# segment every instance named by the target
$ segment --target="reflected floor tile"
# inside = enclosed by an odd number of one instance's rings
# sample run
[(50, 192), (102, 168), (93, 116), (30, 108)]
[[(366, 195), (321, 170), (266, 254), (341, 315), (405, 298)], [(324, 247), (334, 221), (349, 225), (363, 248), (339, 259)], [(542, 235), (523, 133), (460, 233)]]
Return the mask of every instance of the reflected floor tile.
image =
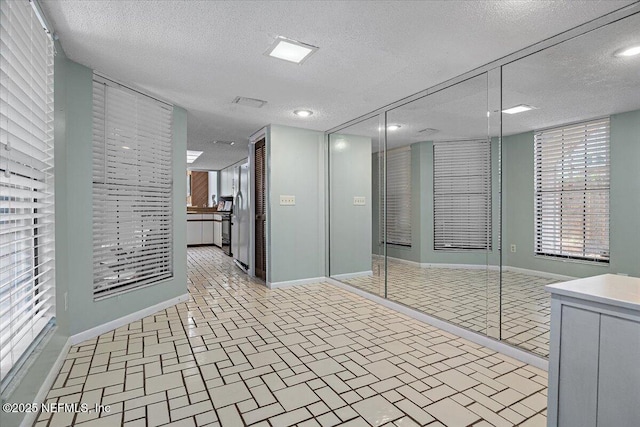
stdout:
[[(387, 265), (388, 286), (387, 295), (389, 299), (471, 330), (497, 337), (499, 324), (499, 272), (494, 270), (474, 269), (422, 267), (388, 258)], [(502, 275), (502, 338), (508, 342), (545, 357), (549, 356), (550, 295), (544, 291), (544, 286), (558, 281), (528, 274), (504, 271)], [(376, 276), (362, 276), (341, 281), (363, 290), (380, 295), (380, 278)], [(383, 261), (377, 257), (373, 257), (373, 271), (383, 267)]]

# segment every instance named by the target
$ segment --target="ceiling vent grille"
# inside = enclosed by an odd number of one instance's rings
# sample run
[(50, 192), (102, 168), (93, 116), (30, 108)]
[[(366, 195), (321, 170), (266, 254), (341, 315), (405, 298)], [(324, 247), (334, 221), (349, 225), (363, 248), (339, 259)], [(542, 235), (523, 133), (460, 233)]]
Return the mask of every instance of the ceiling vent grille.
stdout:
[(437, 129), (431, 128), (425, 128), (417, 132), (421, 134), (422, 135), (430, 135), (439, 132)]
[(235, 141), (229, 141), (219, 140), (215, 140), (211, 142), (214, 144), (222, 144), (231, 146), (235, 145)]
[(268, 102), (263, 100), (245, 97), (237, 96), (233, 101), (234, 104), (236, 104), (254, 108), (260, 108), (264, 106), (264, 105)]

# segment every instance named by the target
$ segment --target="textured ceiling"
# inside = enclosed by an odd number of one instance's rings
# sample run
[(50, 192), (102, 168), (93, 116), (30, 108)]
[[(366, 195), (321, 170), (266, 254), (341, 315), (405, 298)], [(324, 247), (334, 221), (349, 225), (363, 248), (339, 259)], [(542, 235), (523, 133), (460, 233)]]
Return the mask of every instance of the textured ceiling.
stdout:
[[(188, 110), (188, 148), (206, 152), (191, 166), (203, 169), (220, 169), (247, 155), (247, 137), (262, 126), (275, 123), (324, 131), (363, 114), (633, 2), (629, 1), (519, 1), (426, 1), (422, 2), (356, 1), (327, 2), (323, 1), (98, 1), (50, 0), (42, 4), (60, 38), (64, 51), (70, 59), (169, 100)], [(319, 51), (301, 66), (263, 56), (278, 34), (320, 47)], [(231, 104), (236, 95), (264, 99), (269, 103), (258, 109)], [(306, 119), (295, 117), (291, 111), (301, 108), (313, 109), (314, 115)], [(233, 148), (210, 144), (214, 139), (239, 141)]]
[[(620, 49), (640, 44), (640, 13), (593, 31), (504, 66), (502, 78), (503, 87), (502, 100), (504, 109), (521, 104), (533, 105), (538, 109), (512, 115), (502, 114), (502, 124), (496, 114), (500, 108), (500, 104), (489, 106), (489, 99), (499, 102), (500, 92), (489, 88), (490, 77), (484, 74), (387, 112), (388, 124), (399, 124), (401, 128), (387, 133), (387, 145), (389, 149), (425, 140), (446, 140), (480, 138), (498, 135), (501, 127), (504, 136), (597, 118), (613, 114), (640, 109), (640, 56), (624, 58), (613, 55)], [(340, 133), (372, 136), (372, 151), (379, 151), (380, 140), (378, 119), (374, 118), (343, 129)], [(436, 129), (427, 135), (418, 131), (426, 128)], [(488, 110), (493, 113), (489, 119), (486, 114)]]

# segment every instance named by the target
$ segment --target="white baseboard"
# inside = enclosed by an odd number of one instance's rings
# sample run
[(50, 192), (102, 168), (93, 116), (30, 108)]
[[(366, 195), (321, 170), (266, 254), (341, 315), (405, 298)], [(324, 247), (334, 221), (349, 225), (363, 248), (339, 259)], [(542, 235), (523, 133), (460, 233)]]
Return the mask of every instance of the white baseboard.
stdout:
[(96, 337), (112, 330), (114, 330), (127, 324), (141, 319), (172, 306), (189, 300), (189, 293), (184, 294), (143, 309), (95, 327), (71, 336), (69, 339), (70, 345), (75, 345), (82, 342)]
[(476, 264), (458, 264), (436, 263), (421, 263), (419, 267), (426, 268), (431, 268), (454, 269), (461, 269), (482, 270), (500, 271), (500, 267), (496, 265)]
[(536, 276), (546, 278), (558, 280), (573, 280), (577, 278), (577, 277), (570, 276), (552, 273), (541, 271), (521, 268), (517, 267), (507, 266), (503, 266), (503, 270), (512, 272), (519, 273)]
[(544, 370), (548, 370), (548, 360), (500, 341), (458, 326), (408, 307), (384, 298), (343, 283), (331, 278), (327, 278), (326, 281), (331, 284), (363, 297), (422, 322), (426, 323), (467, 340), (486, 347), (523, 362)]
[[(388, 260), (390, 260), (401, 263), (406, 264), (412, 265), (418, 267), (422, 266), (421, 265), (420, 263), (415, 261), (403, 259), (401, 258), (391, 257), (387, 257)], [(383, 258), (382, 256), (378, 255), (378, 257)]]
[(288, 281), (276, 282), (267, 282), (267, 287), (270, 289), (274, 289), (293, 286), (302, 285), (321, 283), (326, 282), (326, 278), (323, 276), (319, 277), (311, 278), (292, 280)]
[(373, 275), (373, 271), (371, 270), (367, 270), (369, 271), (364, 271), (351, 273), (347, 273), (334, 275), (332, 277), (337, 280), (345, 280), (354, 278), (371, 276)]
[[(70, 339), (67, 340), (51, 368), (34, 398), (33, 403), (38, 405), (44, 402), (49, 391), (53, 385), (57, 377), (59, 372), (63, 365), (71, 346)], [(35, 422), (39, 413), (37, 412), (27, 412), (20, 423), (20, 427), (27, 427), (32, 426)]]

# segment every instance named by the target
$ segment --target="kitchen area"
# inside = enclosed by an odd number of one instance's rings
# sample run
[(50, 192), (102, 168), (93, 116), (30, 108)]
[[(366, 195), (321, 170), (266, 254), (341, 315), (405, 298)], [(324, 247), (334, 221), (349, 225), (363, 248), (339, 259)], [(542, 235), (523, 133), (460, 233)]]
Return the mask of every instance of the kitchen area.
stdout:
[(242, 160), (218, 171), (187, 170), (187, 246), (215, 246), (221, 249), (227, 256), (233, 256), (235, 263), (247, 272), (249, 261), (249, 240), (250, 228), (249, 195), (249, 171), (247, 159)]

